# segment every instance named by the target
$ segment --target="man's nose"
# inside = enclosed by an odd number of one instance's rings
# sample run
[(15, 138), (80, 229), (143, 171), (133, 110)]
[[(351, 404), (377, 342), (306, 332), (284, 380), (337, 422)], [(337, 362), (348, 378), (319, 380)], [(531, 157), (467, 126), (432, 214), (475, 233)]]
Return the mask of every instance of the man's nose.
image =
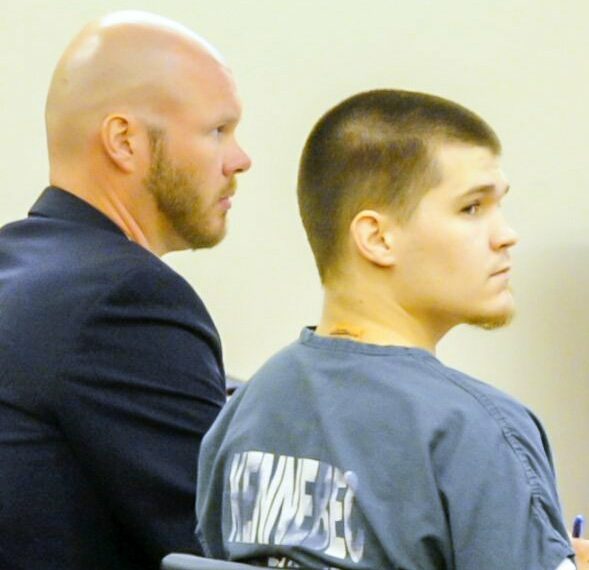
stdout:
[(501, 214), (498, 226), (494, 234), (492, 245), (494, 249), (500, 249), (513, 247), (519, 241), (519, 237), (516, 231), (510, 226)]
[(238, 143), (235, 143), (235, 147), (230, 158), (226, 161), (225, 170), (225, 175), (231, 175), (247, 171), (251, 165), (251, 159), (248, 154), (244, 151)]

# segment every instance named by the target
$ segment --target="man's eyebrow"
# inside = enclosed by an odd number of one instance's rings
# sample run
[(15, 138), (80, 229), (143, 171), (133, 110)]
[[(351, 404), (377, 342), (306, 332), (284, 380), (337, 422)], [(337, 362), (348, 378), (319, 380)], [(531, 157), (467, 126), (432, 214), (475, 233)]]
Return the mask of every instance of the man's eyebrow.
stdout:
[(460, 199), (466, 198), (472, 195), (477, 194), (489, 194), (498, 193), (502, 196), (505, 196), (510, 190), (509, 184), (504, 187), (499, 187), (493, 184), (488, 185), (482, 185), (474, 187), (469, 190), (460, 196)]
[(241, 114), (237, 113), (226, 113), (217, 117), (215, 123), (222, 125), (237, 126), (240, 122)]
[(237, 104), (228, 108), (224, 109), (220, 114), (224, 121), (230, 123), (237, 123), (241, 120), (243, 110), (241, 104)]

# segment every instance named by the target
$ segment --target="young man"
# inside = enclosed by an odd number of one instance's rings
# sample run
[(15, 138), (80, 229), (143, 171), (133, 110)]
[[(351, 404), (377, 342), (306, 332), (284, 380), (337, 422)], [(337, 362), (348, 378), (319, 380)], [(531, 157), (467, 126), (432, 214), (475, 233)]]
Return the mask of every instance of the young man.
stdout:
[(223, 239), (237, 175), (249, 167), (249, 159), (234, 138), (241, 111), (232, 76), (219, 54), (196, 34), (175, 22), (144, 12), (116, 12), (88, 25), (72, 42), (56, 67), (47, 100), (46, 112), (51, 184), (32, 208), (28, 218), (0, 229), (0, 568), (48, 570), (156, 570), (167, 552), (194, 548), (196, 464), (195, 448), (225, 402), (221, 342), (209, 312), (189, 284), (158, 258), (171, 250), (211, 247)]
[(474, 113), (450, 101), (420, 93), (382, 90), (355, 95), (328, 112), (314, 128), (303, 151), (298, 186), (300, 211), (325, 290), (324, 310), (317, 328), (305, 328), (297, 341), (273, 357), (234, 398), (205, 438), (201, 452), (197, 502), (198, 534), (209, 556), (256, 561), (278, 567), (440, 570), (549, 570), (572, 567), (572, 551), (561, 516), (549, 446), (541, 424), (529, 410), (496, 389), (445, 366), (434, 356), (437, 343), (453, 327), (463, 322), (491, 328), (508, 324), (515, 308), (510, 285), (510, 250), (518, 239), (505, 220), (500, 206), (509, 187), (500, 165), (500, 142), (489, 126)]

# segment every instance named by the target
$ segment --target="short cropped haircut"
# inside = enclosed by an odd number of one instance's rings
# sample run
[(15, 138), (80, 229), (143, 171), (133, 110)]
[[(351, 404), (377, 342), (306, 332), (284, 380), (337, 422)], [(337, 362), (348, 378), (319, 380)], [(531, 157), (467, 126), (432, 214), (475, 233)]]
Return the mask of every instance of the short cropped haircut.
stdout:
[(335, 267), (351, 222), (357, 213), (364, 209), (387, 210), (401, 223), (408, 219), (425, 193), (440, 182), (440, 173), (435, 162), (435, 151), (442, 143), (455, 142), (488, 148), (497, 156), (501, 151), (500, 141), (492, 129), (476, 114), (456, 103), (433, 95), (399, 90), (374, 90), (352, 96), (327, 112), (314, 127), (304, 146), (298, 174), (298, 198), (301, 217), (323, 283), (327, 274)]

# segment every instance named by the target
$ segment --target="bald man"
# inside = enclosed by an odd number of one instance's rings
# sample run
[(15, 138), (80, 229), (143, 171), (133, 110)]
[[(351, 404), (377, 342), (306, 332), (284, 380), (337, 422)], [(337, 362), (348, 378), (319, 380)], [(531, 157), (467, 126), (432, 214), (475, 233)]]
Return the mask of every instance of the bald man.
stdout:
[(224, 375), (220, 341), (212, 319), (191, 286), (159, 259), (167, 251), (212, 247), (224, 237), (237, 175), (249, 168), (250, 160), (234, 138), (241, 111), (232, 76), (219, 54), (201, 38), (175, 22), (141, 12), (117, 12), (87, 26), (72, 42), (57, 65), (48, 94), (46, 116), (51, 183), (31, 209), (28, 218), (0, 229), (0, 568), (47, 570), (157, 569), (162, 556), (173, 550), (199, 550), (193, 539), (196, 461), (200, 440), (224, 403)]

